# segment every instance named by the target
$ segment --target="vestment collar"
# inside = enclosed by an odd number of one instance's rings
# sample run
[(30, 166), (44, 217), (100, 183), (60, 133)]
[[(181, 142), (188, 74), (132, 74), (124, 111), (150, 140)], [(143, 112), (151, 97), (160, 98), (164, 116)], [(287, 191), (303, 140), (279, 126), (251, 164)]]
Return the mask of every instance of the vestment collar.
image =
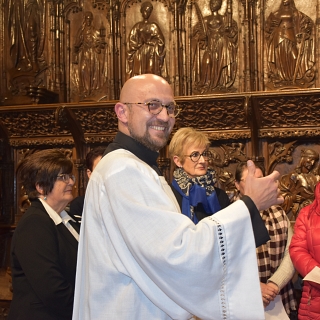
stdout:
[(157, 164), (157, 160), (159, 153), (151, 150), (131, 137), (121, 132), (118, 132), (114, 140), (106, 149), (105, 154), (106, 154), (117, 149), (124, 149), (129, 151), (153, 168), (159, 175), (162, 175), (159, 169)]

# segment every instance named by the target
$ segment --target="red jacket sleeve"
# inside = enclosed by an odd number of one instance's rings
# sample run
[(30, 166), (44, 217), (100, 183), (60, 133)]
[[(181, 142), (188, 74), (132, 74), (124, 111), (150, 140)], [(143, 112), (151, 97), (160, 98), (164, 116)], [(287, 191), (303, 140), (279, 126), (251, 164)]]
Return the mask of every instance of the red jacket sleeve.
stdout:
[[(303, 278), (317, 266), (320, 267), (320, 263), (314, 259), (312, 243), (312, 237), (316, 235), (312, 235), (312, 228), (310, 228), (310, 219), (308, 215), (310, 207), (309, 205), (301, 210), (295, 223), (294, 232), (289, 249), (291, 259), (295, 267), (300, 274)], [(320, 284), (310, 282), (311, 285), (316, 287), (320, 289)]]

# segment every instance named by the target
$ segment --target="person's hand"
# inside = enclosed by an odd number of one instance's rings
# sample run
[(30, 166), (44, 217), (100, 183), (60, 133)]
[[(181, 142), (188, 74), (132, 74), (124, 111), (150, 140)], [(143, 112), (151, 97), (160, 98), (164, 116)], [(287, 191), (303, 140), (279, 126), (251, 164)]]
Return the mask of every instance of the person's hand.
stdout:
[(256, 168), (252, 160), (247, 161), (248, 172), (244, 189), (244, 194), (250, 197), (255, 204), (259, 211), (267, 209), (272, 205), (281, 204), (284, 200), (280, 194), (280, 190), (278, 188), (278, 179), (280, 175), (276, 170), (266, 177), (258, 178), (254, 176)]
[(261, 291), (264, 307), (268, 306), (270, 302), (274, 300), (279, 291), (279, 289), (277, 285), (271, 282), (267, 284), (261, 283), (260, 281), (260, 285)]

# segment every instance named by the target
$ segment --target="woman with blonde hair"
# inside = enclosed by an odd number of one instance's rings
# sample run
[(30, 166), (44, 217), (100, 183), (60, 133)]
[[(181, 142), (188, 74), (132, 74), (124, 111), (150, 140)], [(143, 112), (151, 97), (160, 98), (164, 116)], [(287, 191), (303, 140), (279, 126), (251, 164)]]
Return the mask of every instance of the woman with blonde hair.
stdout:
[(209, 150), (210, 142), (208, 138), (205, 134), (190, 127), (186, 127), (178, 130), (174, 135), (169, 146), (169, 155), (176, 167), (173, 173), (172, 189), (180, 206), (182, 213), (187, 216), (196, 224), (202, 219), (213, 214), (222, 209), (228, 206), (230, 202), (226, 192), (219, 188), (215, 187), (217, 179), (215, 171), (208, 168), (208, 161), (212, 158), (212, 154)]

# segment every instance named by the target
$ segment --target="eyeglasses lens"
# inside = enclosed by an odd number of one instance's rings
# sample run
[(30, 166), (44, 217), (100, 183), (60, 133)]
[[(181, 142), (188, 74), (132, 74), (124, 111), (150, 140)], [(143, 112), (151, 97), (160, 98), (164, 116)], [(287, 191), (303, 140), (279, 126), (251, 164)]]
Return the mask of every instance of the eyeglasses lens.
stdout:
[(75, 176), (72, 174), (59, 174), (58, 177), (59, 178), (66, 183), (67, 183), (71, 180), (69, 179), (72, 179), (74, 183), (76, 180)]
[(148, 103), (147, 103), (150, 113), (155, 114), (155, 115), (160, 113), (164, 106), (167, 110), (167, 112), (169, 116), (176, 117), (180, 111), (178, 107), (175, 103), (171, 103), (167, 105), (162, 104), (160, 101), (152, 101)]
[(201, 155), (204, 159), (205, 160), (209, 160), (212, 156), (211, 152), (209, 151), (205, 151), (201, 154), (198, 152), (194, 152), (190, 157), (193, 162), (196, 162), (200, 159)]

